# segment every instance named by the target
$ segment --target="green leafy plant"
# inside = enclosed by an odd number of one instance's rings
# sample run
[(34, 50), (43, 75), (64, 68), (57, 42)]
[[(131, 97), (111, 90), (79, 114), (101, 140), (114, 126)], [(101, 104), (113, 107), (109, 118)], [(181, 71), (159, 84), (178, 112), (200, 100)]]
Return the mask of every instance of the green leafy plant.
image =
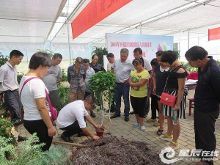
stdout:
[(6, 120), (8, 119), (0, 118), (0, 136), (7, 138), (13, 138), (13, 135), (11, 134), (11, 130), (13, 126), (13, 125), (10, 121)]
[(60, 98), (61, 107), (58, 109), (60, 109), (66, 105), (67, 103), (68, 105), (68, 100), (69, 88), (64, 86), (65, 85), (60, 84), (58, 87), (58, 90)]
[(61, 80), (62, 82), (67, 81), (67, 72), (63, 69), (60, 71), (62, 72), (62, 76)]
[(8, 59), (7, 55), (6, 57), (2, 55), (0, 55), (0, 66), (4, 65), (8, 60)]
[(191, 72), (197, 72), (198, 70), (198, 68), (193, 67), (188, 63), (186, 63), (182, 62), (183, 67), (188, 71)]
[(104, 62), (103, 64), (103, 56), (108, 54), (108, 52), (106, 48), (96, 47), (95, 46), (95, 51), (94, 49), (93, 54), (96, 54), (99, 58), (98, 64), (99, 62), (103, 67)]
[[(90, 89), (94, 92), (96, 98), (98, 103), (100, 104), (100, 108), (104, 113), (104, 102), (105, 100), (108, 104), (108, 108), (110, 109), (113, 97), (113, 93), (115, 86), (115, 77), (113, 73), (109, 72), (107, 72), (101, 71), (92, 76), (89, 82)], [(103, 123), (103, 118), (101, 122)]]
[(20, 82), (24, 74), (20, 72), (18, 72), (17, 76), (17, 80), (20, 85)]
[(69, 160), (67, 152), (63, 147), (51, 147), (49, 151), (43, 152), (42, 152), (41, 148), (43, 144), (38, 144), (38, 138), (35, 133), (34, 135), (30, 137), (25, 141), (15, 146), (10, 143), (11, 139), (10, 139), (0, 136), (0, 164), (9, 165), (43, 165), (48, 164), (59, 165), (68, 164)]

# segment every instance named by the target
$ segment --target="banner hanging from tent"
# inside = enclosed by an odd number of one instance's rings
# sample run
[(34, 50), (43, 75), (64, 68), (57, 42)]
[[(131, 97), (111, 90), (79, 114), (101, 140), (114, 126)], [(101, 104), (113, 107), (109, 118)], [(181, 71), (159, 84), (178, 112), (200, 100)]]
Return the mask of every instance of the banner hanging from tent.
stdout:
[(130, 0), (91, 0), (88, 4), (76, 18), (75, 18), (71, 24), (72, 28), (72, 32), (73, 38), (75, 38), (85, 31), (93, 26), (102, 20), (116, 11), (128, 3), (132, 1)]
[(213, 40), (219, 40), (220, 38), (220, 27), (217, 28), (209, 29), (208, 30), (208, 41)]
[(129, 52), (129, 60), (133, 60), (133, 50), (138, 47), (140, 47), (142, 49), (144, 58), (145, 58), (149, 61), (156, 57), (155, 54), (157, 51), (162, 50), (173, 50), (173, 37), (171, 36), (148, 35), (144, 35), (116, 34), (106, 34), (106, 36), (107, 48), (109, 53), (113, 53), (115, 55), (116, 59), (119, 59), (120, 57), (120, 50), (123, 48), (128, 48)]

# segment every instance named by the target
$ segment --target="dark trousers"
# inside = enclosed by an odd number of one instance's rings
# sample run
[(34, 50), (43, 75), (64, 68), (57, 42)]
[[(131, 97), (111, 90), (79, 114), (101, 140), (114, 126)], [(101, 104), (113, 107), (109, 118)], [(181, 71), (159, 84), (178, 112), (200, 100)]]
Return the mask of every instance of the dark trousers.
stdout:
[(58, 110), (60, 110), (61, 109), (60, 98), (58, 90), (52, 90), (54, 91), (50, 91), (49, 94), (50, 99), (53, 106)]
[(48, 129), (43, 120), (36, 120), (30, 121), (24, 120), (24, 126), (26, 129), (30, 134), (37, 133), (37, 137), (39, 138), (39, 143), (43, 143), (45, 144), (42, 148), (43, 151), (49, 150), (50, 147), (52, 142), (53, 137), (48, 136)]
[(20, 99), (20, 97), (18, 91), (18, 90), (11, 91), (9, 90), (4, 92), (4, 97), (6, 108), (10, 113), (11, 115), (11, 119), (13, 120), (18, 119), (22, 119), (22, 111), (21, 113), (22, 105)]
[(156, 119), (156, 111), (158, 111), (158, 97), (157, 96), (152, 94), (151, 97), (151, 119)]
[(60, 129), (65, 131), (62, 133), (65, 137), (70, 137), (75, 134), (79, 133), (83, 132), (82, 131), (79, 126), (77, 121), (74, 122), (74, 123), (64, 128), (62, 128)]
[[(201, 149), (205, 151), (214, 151), (216, 148), (216, 138), (214, 133), (215, 131), (215, 122), (219, 115), (219, 109), (218, 111), (210, 112), (206, 113), (195, 110), (194, 113), (194, 123), (195, 139), (195, 143), (196, 149)], [(213, 164), (211, 160), (209, 163), (209, 164)]]
[(88, 96), (93, 94), (93, 92), (88, 90), (85, 91), (84, 99)]
[(129, 88), (130, 88), (129, 84), (125, 83), (116, 83), (115, 92), (115, 105), (116, 103), (115, 113), (116, 115), (120, 115), (121, 101), (121, 97), (123, 96), (125, 108), (124, 109), (124, 113), (127, 118), (129, 115), (130, 108), (129, 95)]

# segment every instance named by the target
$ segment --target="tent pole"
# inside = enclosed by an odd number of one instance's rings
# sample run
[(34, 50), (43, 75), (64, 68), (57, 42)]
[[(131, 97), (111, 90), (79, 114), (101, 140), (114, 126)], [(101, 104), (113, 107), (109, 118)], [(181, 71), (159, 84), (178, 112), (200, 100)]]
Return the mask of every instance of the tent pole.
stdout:
[(139, 27), (140, 33), (141, 36), (142, 34), (142, 26), (141, 22)]
[(189, 29), (187, 34), (188, 46), (188, 50), (189, 48), (189, 37), (190, 33), (189, 35)]
[[(68, 24), (69, 20), (68, 22), (69, 19), (67, 18), (65, 23), (66, 23), (67, 28), (68, 42), (69, 55), (69, 59), (70, 61), (69, 60), (70, 64), (72, 63), (71, 60), (72, 62), (71, 51), (70, 39), (69, 28), (69, 22)], [(68, 0), (67, 4), (68, 3), (67, 13), (68, 12), (69, 14), (69, 4), (70, 6), (69, 2), (70, 4), (69, 0)]]
[(70, 39), (69, 32), (69, 25), (66, 21), (67, 31), (68, 39), (68, 43), (69, 55), (69, 58), (70, 62), (69, 60), (70, 64), (72, 63), (71, 60), (72, 62), (71, 51)]

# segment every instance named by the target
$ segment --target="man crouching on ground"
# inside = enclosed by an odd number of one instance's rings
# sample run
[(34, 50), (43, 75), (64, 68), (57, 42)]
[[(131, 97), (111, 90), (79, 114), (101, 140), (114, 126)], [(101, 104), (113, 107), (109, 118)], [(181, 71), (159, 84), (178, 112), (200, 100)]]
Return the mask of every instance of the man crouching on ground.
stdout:
[(94, 140), (98, 140), (99, 138), (100, 137), (91, 132), (86, 125), (86, 121), (87, 121), (96, 129), (101, 127), (95, 123), (87, 111), (91, 111), (95, 108), (94, 103), (94, 97), (91, 95), (88, 96), (84, 99), (86, 100), (77, 100), (72, 102), (68, 104), (60, 110), (57, 120), (57, 125), (61, 130), (65, 130), (64, 131), (61, 136), (62, 139), (67, 142), (71, 142), (71, 141), (70, 137), (73, 135), (78, 133), (79, 134), (83, 133), (84, 135), (89, 136)]

